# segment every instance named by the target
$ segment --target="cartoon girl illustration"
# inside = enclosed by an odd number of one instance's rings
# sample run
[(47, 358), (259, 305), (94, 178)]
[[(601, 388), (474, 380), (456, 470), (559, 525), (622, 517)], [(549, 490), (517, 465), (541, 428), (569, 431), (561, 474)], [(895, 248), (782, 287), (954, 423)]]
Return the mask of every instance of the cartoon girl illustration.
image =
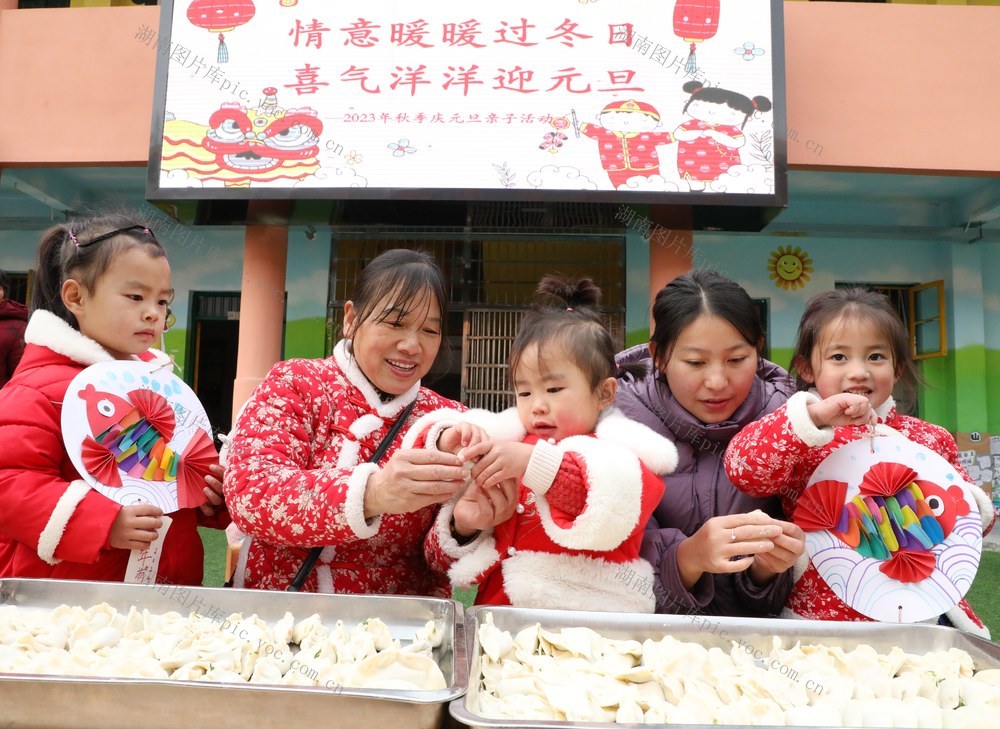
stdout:
[(732, 166), (741, 164), (739, 150), (745, 143), (743, 129), (753, 113), (769, 111), (772, 107), (770, 100), (763, 96), (747, 97), (737, 92), (715, 87), (704, 87), (700, 81), (689, 81), (682, 86), (683, 90), (691, 94), (682, 111), (693, 118), (678, 126), (673, 135), (679, 145), (677, 163), (679, 176), (688, 181), (692, 190), (704, 190), (707, 182), (715, 180)]
[(657, 145), (672, 143), (674, 136), (668, 131), (652, 131), (661, 125), (659, 112), (650, 104), (635, 100), (613, 101), (605, 106), (598, 116), (600, 124), (581, 123), (580, 130), (582, 134), (598, 141), (601, 162), (610, 179), (612, 186), (616, 189), (633, 176), (649, 177), (660, 174), (658, 157), (656, 149)]

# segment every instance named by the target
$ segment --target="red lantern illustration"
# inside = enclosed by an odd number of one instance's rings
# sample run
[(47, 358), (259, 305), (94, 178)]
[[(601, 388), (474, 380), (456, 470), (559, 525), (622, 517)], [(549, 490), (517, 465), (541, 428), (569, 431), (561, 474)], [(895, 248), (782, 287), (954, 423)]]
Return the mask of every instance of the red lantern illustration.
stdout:
[(713, 37), (717, 33), (720, 10), (720, 0), (677, 0), (675, 5), (673, 21), (675, 34), (686, 42), (690, 43), (689, 54), (685, 67), (686, 73), (695, 73), (698, 69), (695, 51), (698, 43)]
[(197, 27), (203, 28), (213, 33), (218, 33), (219, 44), (217, 60), (221, 64), (229, 61), (228, 49), (225, 44), (225, 34), (246, 23), (254, 17), (256, 9), (252, 0), (194, 0), (188, 9), (187, 16), (190, 22)]

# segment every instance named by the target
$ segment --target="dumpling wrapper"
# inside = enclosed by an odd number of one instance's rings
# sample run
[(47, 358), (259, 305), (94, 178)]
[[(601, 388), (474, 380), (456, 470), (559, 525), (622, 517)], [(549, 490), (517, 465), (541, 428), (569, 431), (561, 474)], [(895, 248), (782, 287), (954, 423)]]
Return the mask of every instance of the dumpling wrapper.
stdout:
[(615, 719), (616, 723), (644, 723), (644, 713), (637, 703), (625, 700), (618, 708)]
[(417, 630), (414, 636), (414, 642), (421, 641), (425, 641), (430, 644), (431, 648), (436, 648), (441, 645), (444, 637), (444, 632), (438, 622), (433, 620), (428, 620), (422, 628)]
[(590, 659), (594, 658), (599, 646), (603, 639), (596, 631), (585, 627), (568, 627), (556, 632), (539, 629), (539, 639), (543, 650), (546, 643), (556, 649), (566, 651), (575, 655)]
[(256, 662), (253, 673), (248, 683), (280, 684), (283, 676), (283, 672), (281, 667), (277, 661), (270, 657), (260, 657)]
[(513, 640), (508, 632), (496, 628), (493, 622), (491, 613), (487, 613), (485, 621), (478, 628), (478, 639), (482, 651), (491, 661), (498, 662), (513, 649)]
[(388, 650), (365, 659), (356, 666), (348, 684), (353, 687), (410, 690), (438, 690), (447, 688), (447, 683), (437, 663), (433, 660), (424, 656), (397, 650)]
[(987, 683), (996, 686), (1000, 686), (1000, 669), (985, 669), (975, 673), (973, 677), (975, 680)]
[(400, 648), (399, 643), (394, 640), (388, 627), (383, 621), (378, 618), (370, 618), (359, 624), (352, 632), (352, 636), (360, 632), (371, 636), (376, 651), (382, 651)]
[(293, 629), (296, 623), (293, 614), (286, 611), (284, 615), (275, 625), (273, 632), (274, 642), (281, 644), (287, 644), (292, 642), (292, 635)]
[(310, 616), (294, 624), (291, 633), (291, 639), (285, 642), (301, 645), (313, 631), (322, 631), (322, 636), (320, 642), (330, 631), (322, 624), (322, 620), (318, 614), (315, 613)]

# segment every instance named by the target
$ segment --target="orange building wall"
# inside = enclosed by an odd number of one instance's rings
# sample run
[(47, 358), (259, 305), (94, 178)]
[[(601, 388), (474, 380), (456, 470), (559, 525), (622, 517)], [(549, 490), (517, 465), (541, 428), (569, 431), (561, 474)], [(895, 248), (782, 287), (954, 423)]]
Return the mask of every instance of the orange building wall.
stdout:
[[(996, 173), (1000, 170), (1000, 145), (992, 143), (1000, 113), (1000, 95), (996, 94), (996, 38), (1000, 37), (1000, 14), (995, 7), (789, 2), (785, 4), (788, 125), (798, 139), (789, 143), (789, 164), (800, 167)], [(0, 118), (0, 165), (145, 164), (147, 158), (156, 52), (134, 38), (142, 25), (158, 26), (159, 7), (127, 7), (0, 11), (0, 98), (5, 106)], [(12, 0), (0, 0), (0, 7), (12, 5)]]
[[(789, 141), (790, 163), (804, 167), (872, 169), (910, 171), (1000, 172), (1000, 146), (992, 143), (1000, 113), (1000, 94), (996, 93), (997, 73), (996, 39), (1000, 36), (1000, 11), (995, 7), (786, 2), (786, 78), (788, 101), (788, 127), (797, 131), (798, 144)], [(821, 156), (805, 148), (803, 141), (811, 139), (823, 147)]]
[(0, 115), (0, 166), (121, 165), (145, 165), (148, 159), (156, 49), (141, 44), (135, 37), (141, 26), (158, 27), (160, 9), (155, 6), (126, 7), (0, 10), (0, 96), (5, 110)]

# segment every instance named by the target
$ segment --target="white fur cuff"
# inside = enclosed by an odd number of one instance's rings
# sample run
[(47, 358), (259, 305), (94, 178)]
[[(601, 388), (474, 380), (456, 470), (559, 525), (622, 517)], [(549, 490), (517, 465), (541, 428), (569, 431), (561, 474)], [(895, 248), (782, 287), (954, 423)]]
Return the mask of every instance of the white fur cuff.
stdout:
[(445, 555), (456, 560), (467, 556), (474, 552), (491, 532), (480, 532), (476, 538), (465, 544), (459, 544), (452, 534), (451, 527), (455, 501), (453, 500), (442, 505), (439, 510), (432, 527), (438, 543)]
[(980, 627), (974, 623), (972, 619), (965, 613), (961, 606), (957, 605), (945, 612), (945, 614), (954, 627), (964, 632), (989, 640), (991, 639), (991, 634), (987, 626)]
[(635, 455), (620, 447), (589, 436), (569, 436), (560, 443), (566, 454), (571, 452), (582, 458), (585, 464), (587, 483), (586, 507), (567, 528), (554, 522), (549, 505), (544, 498), (537, 499), (536, 505), (544, 531), (555, 543), (567, 549), (580, 550), (607, 551), (615, 549), (634, 531), (640, 519), (644, 481), (641, 463)]
[(364, 516), (364, 499), (369, 478), (380, 468), (377, 464), (364, 463), (356, 467), (347, 481), (347, 491), (344, 504), (345, 518), (348, 525), (359, 539), (365, 539), (372, 538), (378, 532), (381, 521), (381, 515), (376, 516), (369, 523)]
[(445, 428), (455, 424), (460, 420), (463, 414), (457, 410), (449, 408), (440, 408), (426, 413), (420, 417), (405, 431), (400, 447), (405, 449), (412, 448), (421, 434), (427, 433), (426, 441), (424, 447), (430, 449), (436, 449), (436, 443), (441, 431)]
[(452, 534), (451, 524), (457, 497), (442, 505), (432, 526), (433, 535), (444, 554), (455, 560), (448, 570), (448, 577), (454, 586), (467, 587), (475, 582), (484, 571), (498, 560), (500, 556), (496, 549), (494, 537), (492, 531), (483, 531), (469, 543), (460, 546)]
[(807, 410), (808, 405), (820, 402), (820, 397), (808, 392), (797, 392), (788, 399), (786, 406), (786, 415), (793, 432), (807, 445), (811, 447), (819, 447), (828, 444), (834, 438), (834, 429), (830, 427), (818, 428), (812, 420)]
[(55, 558), (54, 554), (60, 542), (66, 527), (76, 508), (91, 490), (90, 486), (82, 480), (73, 480), (68, 486), (59, 499), (46, 525), (39, 536), (38, 549), (38, 556), (49, 565), (58, 564), (61, 560)]
[(563, 450), (543, 440), (538, 440), (534, 446), (522, 480), (523, 485), (540, 495), (545, 495), (550, 488), (557, 474), (563, 459)]

